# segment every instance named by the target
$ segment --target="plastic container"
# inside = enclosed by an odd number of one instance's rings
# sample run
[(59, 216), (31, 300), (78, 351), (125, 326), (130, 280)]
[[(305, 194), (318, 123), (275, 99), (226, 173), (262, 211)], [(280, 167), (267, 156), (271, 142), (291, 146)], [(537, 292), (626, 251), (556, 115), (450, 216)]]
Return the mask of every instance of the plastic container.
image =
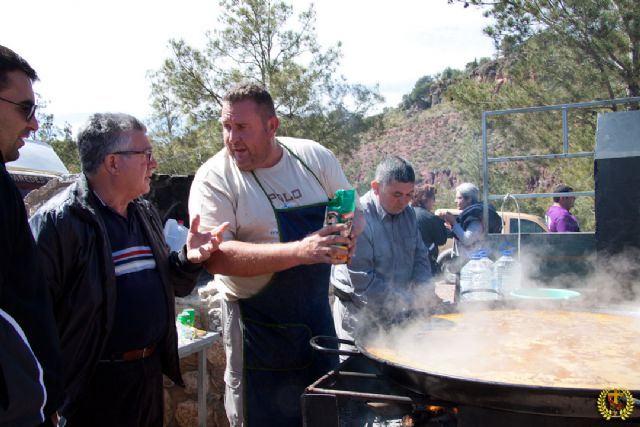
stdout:
[(189, 315), (183, 312), (177, 316), (176, 325), (178, 337), (178, 341), (187, 342), (192, 340), (194, 336), (193, 332), (194, 332), (193, 328), (189, 324), (190, 320)]
[(481, 251), (472, 252), (471, 258), (462, 268), (460, 272), (460, 301), (492, 301), (500, 298), (494, 287), (492, 281), (492, 270), (484, 260)]
[[(340, 234), (346, 237), (350, 235), (355, 212), (355, 190), (353, 189), (344, 190), (343, 188), (336, 191), (335, 197), (329, 200), (325, 213), (325, 217), (324, 226), (343, 223), (347, 224), (348, 228)], [(338, 258), (340, 261), (346, 263), (348, 260), (346, 256)], [(338, 246), (347, 247), (344, 245), (340, 245)]]
[(195, 327), (195, 310), (191, 308), (187, 309), (184, 309), (182, 313), (187, 315), (188, 317), (188, 325), (192, 327)]
[(568, 289), (548, 288), (523, 288), (511, 291), (510, 295), (515, 298), (519, 299), (528, 300), (549, 301), (553, 300), (558, 301), (570, 300), (581, 296), (581, 293), (577, 291)]
[(482, 249), (478, 249), (478, 251), (480, 255), (480, 261), (488, 268), (493, 272), (494, 267), (494, 263), (489, 257), (489, 250), (484, 248), (480, 248)]
[(494, 284), (496, 291), (505, 297), (510, 297), (513, 291), (520, 289), (521, 285), (520, 268), (519, 264), (512, 256), (512, 250), (503, 250), (500, 258), (495, 262), (493, 270)]
[(164, 236), (167, 244), (171, 250), (176, 252), (182, 249), (186, 242), (189, 229), (180, 222), (172, 218), (171, 218), (166, 221), (164, 228)]

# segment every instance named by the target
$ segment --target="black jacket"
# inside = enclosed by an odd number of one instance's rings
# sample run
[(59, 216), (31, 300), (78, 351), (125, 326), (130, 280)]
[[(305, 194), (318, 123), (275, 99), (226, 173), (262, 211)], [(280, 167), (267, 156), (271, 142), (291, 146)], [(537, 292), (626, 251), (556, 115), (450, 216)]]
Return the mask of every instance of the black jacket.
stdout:
[[(471, 222), (478, 221), (482, 221), (483, 217), (483, 203), (475, 203), (465, 208), (457, 218), (457, 222), (461, 224), (463, 230), (466, 230)], [(502, 230), (502, 219), (497, 213), (494, 207), (489, 203), (488, 209), (489, 219), (488, 233), (500, 233)]]
[[(65, 377), (66, 398), (60, 412), (67, 417), (73, 413), (77, 401), (87, 386), (101, 357), (113, 325), (116, 297), (116, 279), (110, 243), (105, 234), (105, 226), (99, 214), (86, 177), (82, 174), (75, 183), (51, 199), (32, 216), (30, 222), (43, 262), (45, 278), (53, 296), (54, 312), (61, 340)], [(162, 224), (157, 212), (148, 201), (139, 198), (132, 202), (141, 219), (141, 225), (148, 238), (164, 288), (167, 304), (168, 326), (166, 334), (158, 346), (162, 362), (163, 373), (176, 383), (183, 385), (180, 373), (175, 324), (175, 306), (174, 295), (186, 296), (194, 287), (202, 266), (188, 263), (183, 252), (170, 252), (164, 240)]]
[[(42, 278), (42, 272), (38, 263), (37, 252), (27, 221), (27, 215), (20, 193), (7, 171), (0, 153), (0, 308), (5, 314), (0, 326), (0, 427), (9, 426), (15, 427), (24, 425), (32, 426), (41, 422), (43, 417), (48, 417), (62, 401), (62, 368), (59, 342), (53, 316), (50, 296)], [(40, 362), (47, 394), (47, 401), (43, 413), (39, 411), (44, 399), (39, 373), (32, 370), (36, 359)], [(16, 325), (23, 331), (29, 346), (16, 331)], [(25, 359), (19, 354), (28, 354), (31, 360)]]
[(424, 208), (415, 205), (413, 208), (416, 214), (417, 226), (428, 252), (431, 265), (432, 274), (435, 275), (439, 270), (437, 262), (439, 251), (439, 246), (445, 244), (447, 239), (447, 230), (442, 219), (433, 213)]

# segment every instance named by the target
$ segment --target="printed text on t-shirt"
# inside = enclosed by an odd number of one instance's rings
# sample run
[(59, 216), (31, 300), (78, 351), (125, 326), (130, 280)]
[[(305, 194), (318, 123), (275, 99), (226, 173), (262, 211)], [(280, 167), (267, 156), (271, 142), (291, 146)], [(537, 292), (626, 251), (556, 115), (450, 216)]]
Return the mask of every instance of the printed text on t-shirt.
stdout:
[(276, 200), (276, 199), (285, 204), (300, 198), (302, 197), (301, 189), (294, 189), (290, 193), (286, 192), (281, 194), (277, 193), (269, 193), (268, 196), (271, 201)]

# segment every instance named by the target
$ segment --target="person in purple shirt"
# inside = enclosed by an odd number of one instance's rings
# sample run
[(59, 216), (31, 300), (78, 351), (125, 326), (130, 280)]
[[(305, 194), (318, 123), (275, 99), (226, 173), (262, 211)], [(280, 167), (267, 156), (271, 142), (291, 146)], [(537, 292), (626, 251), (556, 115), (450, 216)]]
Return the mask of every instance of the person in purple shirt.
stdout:
[[(579, 232), (580, 230), (579, 224), (576, 217), (570, 213), (570, 209), (574, 206), (575, 201), (575, 197), (571, 196), (562, 196), (560, 197), (553, 197), (554, 202), (548, 209), (546, 213), (546, 220), (549, 232)], [(573, 188), (564, 184), (559, 184), (554, 189), (554, 193), (566, 193), (573, 192)]]

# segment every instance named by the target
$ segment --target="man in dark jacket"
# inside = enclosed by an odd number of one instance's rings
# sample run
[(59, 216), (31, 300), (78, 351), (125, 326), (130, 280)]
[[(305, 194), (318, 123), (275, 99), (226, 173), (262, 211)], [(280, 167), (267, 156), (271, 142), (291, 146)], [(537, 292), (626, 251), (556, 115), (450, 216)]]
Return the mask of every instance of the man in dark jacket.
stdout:
[(42, 256), (46, 280), (53, 296), (54, 310), (61, 341), (64, 366), (66, 399), (57, 412), (70, 426), (162, 426), (163, 418), (162, 372), (181, 386), (175, 324), (174, 295), (183, 296), (192, 291), (202, 264), (218, 247), (225, 224), (208, 233), (198, 233), (199, 217), (193, 219), (186, 246), (179, 252), (170, 252), (164, 240), (162, 224), (156, 211), (149, 202), (139, 197), (149, 191), (151, 173), (157, 166), (144, 125), (132, 116), (121, 114), (94, 114), (77, 138), (83, 173), (76, 182), (42, 206), (30, 220), (33, 233)]
[(38, 129), (38, 123), (34, 114), (36, 109), (32, 82), (37, 79), (37, 74), (24, 59), (8, 48), (0, 45), (0, 427), (31, 427), (47, 421), (62, 399), (62, 372), (60, 350), (49, 294), (43, 280), (37, 257), (37, 252), (27, 221), (27, 214), (19, 191), (6, 170), (5, 163), (17, 159), (25, 138)]
[(439, 272), (439, 268), (437, 261), (439, 250), (439, 246), (445, 244), (447, 239), (447, 228), (445, 227), (443, 219), (433, 213), (433, 208), (435, 204), (437, 190), (434, 186), (426, 184), (416, 188), (411, 205), (415, 211), (417, 223), (417, 227), (427, 250), (431, 267), (432, 276), (436, 276)]

